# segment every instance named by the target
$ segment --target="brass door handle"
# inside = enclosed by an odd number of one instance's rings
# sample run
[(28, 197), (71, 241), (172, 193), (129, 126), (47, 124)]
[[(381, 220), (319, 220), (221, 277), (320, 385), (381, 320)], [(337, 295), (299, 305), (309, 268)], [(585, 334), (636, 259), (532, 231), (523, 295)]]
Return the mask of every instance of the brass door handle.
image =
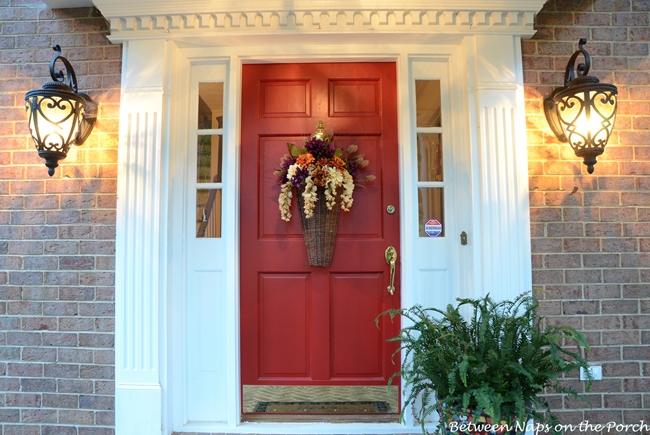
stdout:
[(397, 260), (398, 256), (397, 251), (393, 246), (389, 246), (385, 252), (385, 258), (386, 262), (390, 265), (390, 284), (387, 288), (387, 291), (393, 296), (395, 289), (394, 285), (395, 267)]

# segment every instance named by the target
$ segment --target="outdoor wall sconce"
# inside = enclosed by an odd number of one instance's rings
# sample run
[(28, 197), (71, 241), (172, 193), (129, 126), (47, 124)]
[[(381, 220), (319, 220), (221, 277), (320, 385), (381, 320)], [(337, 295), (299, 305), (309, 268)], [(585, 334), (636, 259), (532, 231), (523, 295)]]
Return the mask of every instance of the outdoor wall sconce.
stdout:
[[(560, 141), (569, 143), (577, 156), (583, 158), (583, 163), (588, 166), (588, 171), (591, 175), (597, 162), (597, 157), (602, 154), (612, 132), (617, 108), (617, 88), (613, 85), (599, 82), (598, 78), (587, 75), (590, 68), (590, 57), (584, 47), (588, 40), (582, 38), (579, 42), (579, 50), (574, 53), (568, 62), (565, 74), (564, 87), (556, 88), (551, 95), (544, 100), (544, 111), (548, 122), (552, 130)], [(586, 61), (575, 67), (575, 61), (581, 53)]]
[[(65, 159), (71, 144), (82, 145), (92, 131), (97, 117), (98, 106), (87, 94), (78, 92), (76, 75), (73, 68), (68, 60), (61, 56), (61, 49), (58, 44), (52, 47), (57, 53), (50, 62), (50, 72), (53, 82), (46, 82), (41, 89), (28, 91), (25, 98), (26, 109), (29, 114), (29, 128), (40, 157), (44, 159), (50, 176), (53, 176), (59, 160)], [(56, 60), (61, 60), (66, 69), (66, 74), (61, 70), (55, 71)]]

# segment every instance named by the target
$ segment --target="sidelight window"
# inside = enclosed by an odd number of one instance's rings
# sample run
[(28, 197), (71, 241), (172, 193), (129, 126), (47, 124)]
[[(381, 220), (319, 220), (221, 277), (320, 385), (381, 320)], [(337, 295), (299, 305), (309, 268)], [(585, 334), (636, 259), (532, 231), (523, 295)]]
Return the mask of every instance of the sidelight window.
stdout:
[(222, 199), (223, 141), (223, 105), (224, 85), (221, 81), (217, 83), (199, 83), (198, 116), (196, 151), (196, 178), (195, 182), (196, 198), (196, 238), (221, 238)]
[(419, 233), (420, 237), (443, 237), (445, 225), (444, 218), (444, 184), (443, 157), (443, 140), (440, 80), (415, 80), (416, 110), (416, 120), (418, 207)]

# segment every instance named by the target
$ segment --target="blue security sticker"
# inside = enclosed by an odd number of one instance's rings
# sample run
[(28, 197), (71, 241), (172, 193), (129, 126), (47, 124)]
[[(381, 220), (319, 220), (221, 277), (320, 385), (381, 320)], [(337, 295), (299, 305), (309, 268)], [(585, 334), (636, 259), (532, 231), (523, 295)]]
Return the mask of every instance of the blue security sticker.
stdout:
[(431, 219), (426, 222), (425, 227), (424, 229), (426, 234), (430, 237), (438, 237), (442, 232), (442, 225), (440, 221), (436, 219)]

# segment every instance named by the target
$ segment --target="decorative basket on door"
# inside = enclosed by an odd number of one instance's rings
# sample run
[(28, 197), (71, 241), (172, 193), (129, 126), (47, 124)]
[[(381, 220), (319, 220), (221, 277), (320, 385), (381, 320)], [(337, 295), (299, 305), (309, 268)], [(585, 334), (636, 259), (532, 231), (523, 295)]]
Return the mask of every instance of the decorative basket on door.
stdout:
[[(298, 196), (299, 210), (310, 266), (328, 267), (331, 262), (336, 236), (340, 209), (348, 212), (353, 202), (352, 196), (355, 185), (355, 176), (369, 164), (363, 154), (356, 154), (358, 149), (357, 145), (350, 145), (345, 153), (341, 148), (336, 148), (332, 145), (333, 133), (325, 134), (323, 123), (319, 121), (316, 133), (306, 141), (304, 147), (299, 147), (292, 143), (288, 144), (289, 153), (282, 158), (280, 168), (274, 172), (280, 178), (281, 190), (278, 201), (282, 219), (289, 222), (291, 218), (291, 204), (294, 193)], [(374, 180), (374, 176), (368, 175), (366, 181)]]
[(340, 195), (336, 195), (336, 201), (332, 208), (328, 209), (325, 197), (325, 188), (319, 187), (316, 194), (316, 202), (312, 217), (307, 219), (304, 209), (304, 200), (302, 195), (298, 195), (298, 204), (302, 227), (303, 234), (308, 256), (310, 266), (326, 267), (330, 265), (333, 255), (337, 232), (340, 207)]

